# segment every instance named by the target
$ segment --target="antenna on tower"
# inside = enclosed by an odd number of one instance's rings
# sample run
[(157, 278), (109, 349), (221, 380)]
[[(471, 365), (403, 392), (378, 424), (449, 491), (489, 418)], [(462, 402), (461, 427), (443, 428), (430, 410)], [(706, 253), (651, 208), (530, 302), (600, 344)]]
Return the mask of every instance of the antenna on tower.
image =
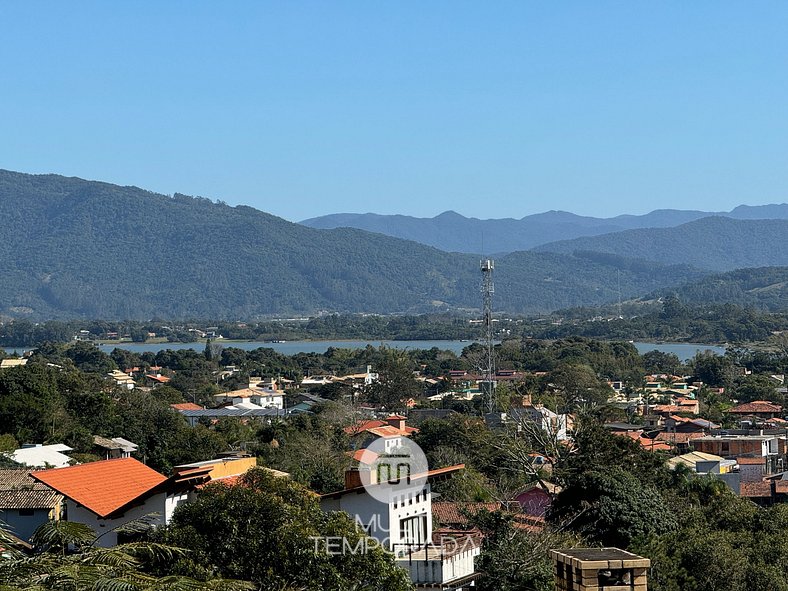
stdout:
[(485, 259), (480, 262), (482, 277), (481, 291), (483, 298), (483, 323), (485, 332), (486, 362), (486, 366), (484, 370), (486, 400), (484, 402), (489, 413), (495, 412), (496, 403), (495, 398), (495, 376), (493, 330), (492, 313), (492, 299), (494, 292), (493, 274), (494, 266), (494, 261), (490, 259)]

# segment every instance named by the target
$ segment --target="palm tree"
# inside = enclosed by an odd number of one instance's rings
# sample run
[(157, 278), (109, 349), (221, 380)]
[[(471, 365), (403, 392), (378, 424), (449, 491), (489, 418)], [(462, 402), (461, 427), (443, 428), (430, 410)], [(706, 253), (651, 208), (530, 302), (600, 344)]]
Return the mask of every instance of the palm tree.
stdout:
[[(63, 521), (50, 521), (39, 528), (32, 538), (34, 550), (31, 554), (21, 551), (19, 541), (0, 528), (0, 591), (22, 590), (27, 591), (188, 591), (202, 589), (221, 591), (238, 591), (255, 588), (251, 583), (221, 579), (201, 581), (186, 577), (171, 575), (160, 577), (147, 573), (142, 569), (147, 562), (170, 563), (187, 553), (183, 549), (145, 541), (122, 544), (109, 548), (102, 548), (95, 545), (98, 536), (89, 526), (79, 523)], [(143, 524), (139, 522), (125, 525), (122, 533), (135, 533), (141, 531)]]

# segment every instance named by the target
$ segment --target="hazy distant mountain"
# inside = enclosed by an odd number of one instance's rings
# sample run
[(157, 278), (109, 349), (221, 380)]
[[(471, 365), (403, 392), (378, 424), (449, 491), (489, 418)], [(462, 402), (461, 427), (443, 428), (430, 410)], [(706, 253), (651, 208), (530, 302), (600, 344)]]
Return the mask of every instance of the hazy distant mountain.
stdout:
[[(251, 319), (264, 314), (310, 313), (319, 310), (392, 313), (480, 307), (478, 256), (451, 254), (413, 242), (352, 229), (316, 230), (243, 206), (234, 207), (184, 195), (164, 196), (140, 189), (53, 175), (28, 175), (0, 170), (0, 313), (14, 317), (179, 318)], [(620, 297), (633, 297), (700, 276), (699, 272), (685, 266), (665, 267), (614, 255), (520, 252), (496, 260), (496, 309), (509, 312), (539, 313), (565, 307), (600, 304)]]
[(630, 230), (606, 235), (554, 242), (536, 247), (535, 251), (571, 254), (577, 251), (590, 251), (650, 260), (662, 264), (688, 264), (697, 268), (715, 271), (724, 271), (747, 267), (778, 266), (788, 265), (788, 220), (740, 220), (716, 216), (704, 218), (672, 228)]
[(656, 210), (644, 215), (622, 215), (611, 218), (600, 218), (581, 216), (561, 211), (550, 211), (517, 219), (486, 219), (467, 218), (453, 211), (445, 212), (433, 218), (419, 218), (400, 215), (356, 214), (335, 214), (303, 220), (301, 224), (315, 228), (327, 229), (351, 227), (415, 241), (450, 252), (487, 253), (503, 253), (529, 249), (550, 242), (586, 236), (594, 236), (631, 229), (673, 227), (702, 218), (716, 215), (739, 219), (788, 219), (788, 204), (758, 206), (740, 206), (729, 212), (708, 212), (688, 210)]

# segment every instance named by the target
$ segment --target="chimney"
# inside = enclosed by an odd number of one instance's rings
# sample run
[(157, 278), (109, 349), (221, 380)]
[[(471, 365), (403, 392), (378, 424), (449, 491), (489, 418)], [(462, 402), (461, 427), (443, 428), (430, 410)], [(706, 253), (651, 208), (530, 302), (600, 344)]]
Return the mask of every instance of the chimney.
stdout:
[(616, 548), (575, 548), (564, 550), (550, 550), (554, 566), (556, 591), (647, 591), (647, 575), (650, 564), (650, 560)]
[(530, 393), (528, 394), (523, 395), (522, 400), (522, 406), (525, 407), (532, 406), (532, 396)]
[[(345, 471), (345, 489), (351, 489), (363, 486), (366, 484), (375, 484), (377, 481), (377, 476), (375, 471), (369, 470), (363, 470), (363, 468), (351, 468)], [(362, 469), (365, 473), (362, 478)]]
[(386, 418), (386, 422), (391, 426), (398, 429), (400, 432), (404, 432), (405, 426), (406, 417), (399, 415), (392, 415)]
[(350, 489), (362, 486), (361, 476), (359, 470), (356, 468), (352, 468), (345, 471), (345, 489)]

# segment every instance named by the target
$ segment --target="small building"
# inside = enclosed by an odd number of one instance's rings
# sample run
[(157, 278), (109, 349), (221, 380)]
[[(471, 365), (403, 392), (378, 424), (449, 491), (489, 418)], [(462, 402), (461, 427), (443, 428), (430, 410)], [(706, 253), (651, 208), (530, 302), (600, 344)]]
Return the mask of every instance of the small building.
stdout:
[(576, 548), (561, 550), (551, 550), (550, 554), (554, 565), (556, 591), (647, 591), (647, 575), (650, 564), (650, 560), (617, 548)]
[(63, 510), (63, 497), (52, 489), (30, 477), (27, 469), (0, 469), (0, 521), (9, 529), (11, 533), (24, 541), (28, 541), (38, 527), (51, 520), (60, 520)]
[(138, 445), (119, 437), (109, 439), (99, 436), (93, 436), (94, 448), (94, 453), (106, 459), (114, 459), (118, 458), (129, 457), (138, 450)]

